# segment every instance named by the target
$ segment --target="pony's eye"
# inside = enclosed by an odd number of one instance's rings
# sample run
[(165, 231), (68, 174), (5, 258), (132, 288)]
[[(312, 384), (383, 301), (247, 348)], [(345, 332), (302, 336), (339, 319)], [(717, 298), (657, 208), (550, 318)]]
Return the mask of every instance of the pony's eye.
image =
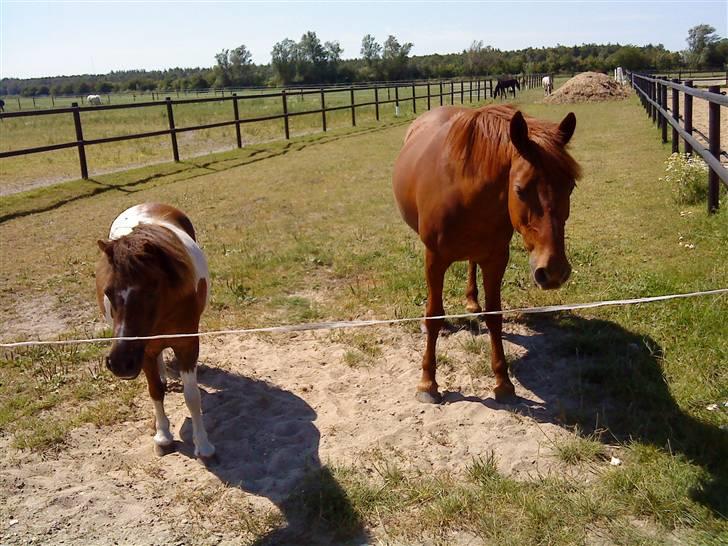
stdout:
[(515, 188), (514, 188), (517, 195), (520, 199), (524, 199), (525, 195), (525, 190), (523, 187), (519, 186), (515, 186)]

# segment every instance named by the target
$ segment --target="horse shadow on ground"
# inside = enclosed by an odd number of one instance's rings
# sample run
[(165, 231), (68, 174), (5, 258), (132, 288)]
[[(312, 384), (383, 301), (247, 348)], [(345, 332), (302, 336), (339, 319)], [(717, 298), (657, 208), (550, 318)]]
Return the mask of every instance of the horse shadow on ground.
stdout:
[(522, 320), (536, 335), (503, 334), (505, 339), (526, 349), (527, 353), (510, 365), (511, 375), (544, 402), (518, 397), (513, 404), (499, 404), (494, 399), (449, 392), (444, 397), (445, 404), (465, 401), (481, 403), (493, 409), (515, 412), (534, 418), (539, 422), (557, 424), (586, 436), (593, 434), (605, 442), (639, 442), (673, 453), (679, 453), (706, 471), (706, 478), (692, 494), (693, 498), (720, 516), (728, 513), (728, 434), (689, 415), (677, 404), (671, 393), (662, 369), (663, 350), (652, 338), (629, 331), (611, 321), (583, 318), (569, 313), (537, 317), (526, 315)]
[[(318, 456), (320, 434), (313, 422), (318, 415), (304, 400), (290, 392), (268, 383), (200, 364), (198, 371), (205, 423), (210, 439), (216, 448), (217, 461), (208, 464), (207, 469), (225, 483), (251, 494), (268, 498), (279, 507), (287, 523), (255, 540), (255, 545), (340, 544), (365, 542), (367, 537), (364, 527), (346, 494), (328, 468), (322, 465)], [(180, 453), (194, 459), (191, 422), (188, 417), (182, 427), (176, 449)]]

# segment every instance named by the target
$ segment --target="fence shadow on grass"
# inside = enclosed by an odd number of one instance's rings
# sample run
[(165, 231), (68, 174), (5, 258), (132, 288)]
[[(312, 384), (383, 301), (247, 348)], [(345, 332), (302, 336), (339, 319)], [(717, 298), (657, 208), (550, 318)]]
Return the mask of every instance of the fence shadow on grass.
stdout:
[[(207, 469), (229, 485), (255, 495), (268, 498), (279, 507), (286, 520), (286, 524), (258, 538), (255, 544), (263, 545), (304, 544), (343, 544), (353, 539), (358, 545), (367, 539), (363, 526), (346, 494), (328, 468), (321, 465), (318, 453), (320, 433), (313, 423), (317, 414), (304, 400), (290, 392), (267, 383), (222, 370), (201, 365), (198, 370), (205, 419), (211, 442), (216, 446), (218, 461), (210, 464)], [(176, 442), (179, 453), (193, 457), (191, 422), (188, 417), (180, 430), (181, 442)]]
[(499, 404), (492, 399), (448, 393), (445, 400), (480, 402), (494, 409), (518, 412), (542, 422), (552, 423), (571, 428), (576, 424), (585, 436), (599, 430), (604, 441), (634, 441), (683, 455), (692, 462), (702, 467), (709, 475), (700, 490), (693, 491), (693, 498), (720, 515), (728, 512), (728, 435), (717, 427), (709, 425), (685, 413), (674, 400), (662, 371), (662, 348), (651, 338), (634, 333), (611, 321), (584, 318), (571, 314), (527, 316), (523, 319), (536, 334), (532, 336), (505, 334), (506, 339), (527, 349), (527, 354), (511, 365), (511, 373), (524, 387), (537, 395), (544, 403), (519, 397), (513, 405)]
[[(379, 132), (410, 123), (411, 119), (405, 119), (340, 134), (318, 133), (282, 145), (278, 143), (269, 147), (254, 146), (251, 150), (243, 148), (238, 154), (226, 157), (213, 157), (209, 159), (204, 156), (180, 161), (178, 168), (165, 172), (156, 173), (138, 178), (133, 178), (127, 182), (111, 183), (92, 178), (85, 181), (70, 182), (74, 184), (80, 183), (86, 186), (78, 194), (69, 193), (65, 187), (67, 183), (56, 184), (59, 193), (57, 197), (45, 195), (39, 199), (42, 203), (32, 206), (36, 198), (30, 198), (23, 201), (20, 209), (0, 215), (0, 225), (11, 220), (54, 210), (70, 203), (94, 197), (112, 191), (131, 193), (144, 190), (153, 186), (179, 183), (222, 172), (300, 151), (308, 147), (331, 143)], [(50, 185), (45, 191), (51, 192), (55, 189)]]

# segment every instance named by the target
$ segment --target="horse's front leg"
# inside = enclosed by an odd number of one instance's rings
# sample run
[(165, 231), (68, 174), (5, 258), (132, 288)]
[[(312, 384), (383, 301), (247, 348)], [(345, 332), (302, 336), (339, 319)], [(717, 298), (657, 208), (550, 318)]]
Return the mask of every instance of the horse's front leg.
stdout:
[(477, 263), (470, 261), (468, 263), (468, 274), (466, 292), (466, 310), (470, 313), (479, 313), (483, 311), (478, 301), (477, 274)]
[(204, 461), (212, 459), (215, 454), (215, 448), (209, 441), (202, 417), (200, 392), (197, 380), (197, 360), (199, 352), (199, 338), (194, 338), (174, 348), (175, 355), (179, 365), (180, 375), (183, 385), (184, 398), (190, 414), (193, 431), (193, 440), (195, 447), (195, 456)]
[[(422, 364), (422, 378), (417, 388), (416, 399), (424, 403), (439, 403), (442, 398), (438, 391), (438, 386), (436, 380), (436, 346), (438, 334), (445, 319), (426, 319), (425, 323), (427, 332), (427, 342)], [(446, 271), (450, 264), (438, 257), (432, 251), (426, 250), (426, 277), (428, 288), (428, 297), (426, 313), (427, 317), (444, 315), (444, 310), (442, 297), (444, 277)]]
[[(491, 363), (496, 381), (494, 392), (496, 400), (503, 402), (512, 400), (515, 395), (515, 389), (508, 375), (508, 368), (504, 352), (502, 340), (502, 315), (485, 315), (485, 321), (489, 332), (491, 344)], [(486, 311), (501, 311), (501, 284), (508, 261), (508, 253), (507, 249), (503, 256), (492, 258), (489, 262), (481, 264), (486, 302)]]
[(147, 380), (149, 393), (154, 405), (155, 419), (155, 426), (156, 432), (154, 437), (155, 453), (161, 456), (170, 452), (173, 444), (173, 437), (170, 431), (170, 422), (164, 410), (164, 397), (166, 389), (165, 384), (160, 376), (158, 361), (161, 356), (161, 351), (158, 356), (149, 355), (145, 354), (143, 366), (143, 370)]

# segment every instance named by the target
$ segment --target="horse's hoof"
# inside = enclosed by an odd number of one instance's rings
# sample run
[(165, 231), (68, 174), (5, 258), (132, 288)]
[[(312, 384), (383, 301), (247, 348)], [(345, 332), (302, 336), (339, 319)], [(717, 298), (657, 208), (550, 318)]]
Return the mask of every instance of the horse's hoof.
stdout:
[(417, 391), (415, 398), (418, 402), (422, 403), (431, 404), (440, 404), (442, 400), (442, 397), (439, 392), (435, 392), (435, 394), (425, 391)]
[(515, 389), (512, 383), (508, 382), (497, 386), (494, 389), (494, 393), (496, 401), (500, 403), (513, 403), (516, 399), (515, 393)]
[(467, 312), (470, 313), (480, 313), (482, 312), (482, 308), (478, 303), (474, 302), (467, 302), (465, 307)]
[(171, 444), (165, 445), (154, 444), (154, 452), (158, 457), (162, 457), (169, 454), (175, 451), (174, 441)]

